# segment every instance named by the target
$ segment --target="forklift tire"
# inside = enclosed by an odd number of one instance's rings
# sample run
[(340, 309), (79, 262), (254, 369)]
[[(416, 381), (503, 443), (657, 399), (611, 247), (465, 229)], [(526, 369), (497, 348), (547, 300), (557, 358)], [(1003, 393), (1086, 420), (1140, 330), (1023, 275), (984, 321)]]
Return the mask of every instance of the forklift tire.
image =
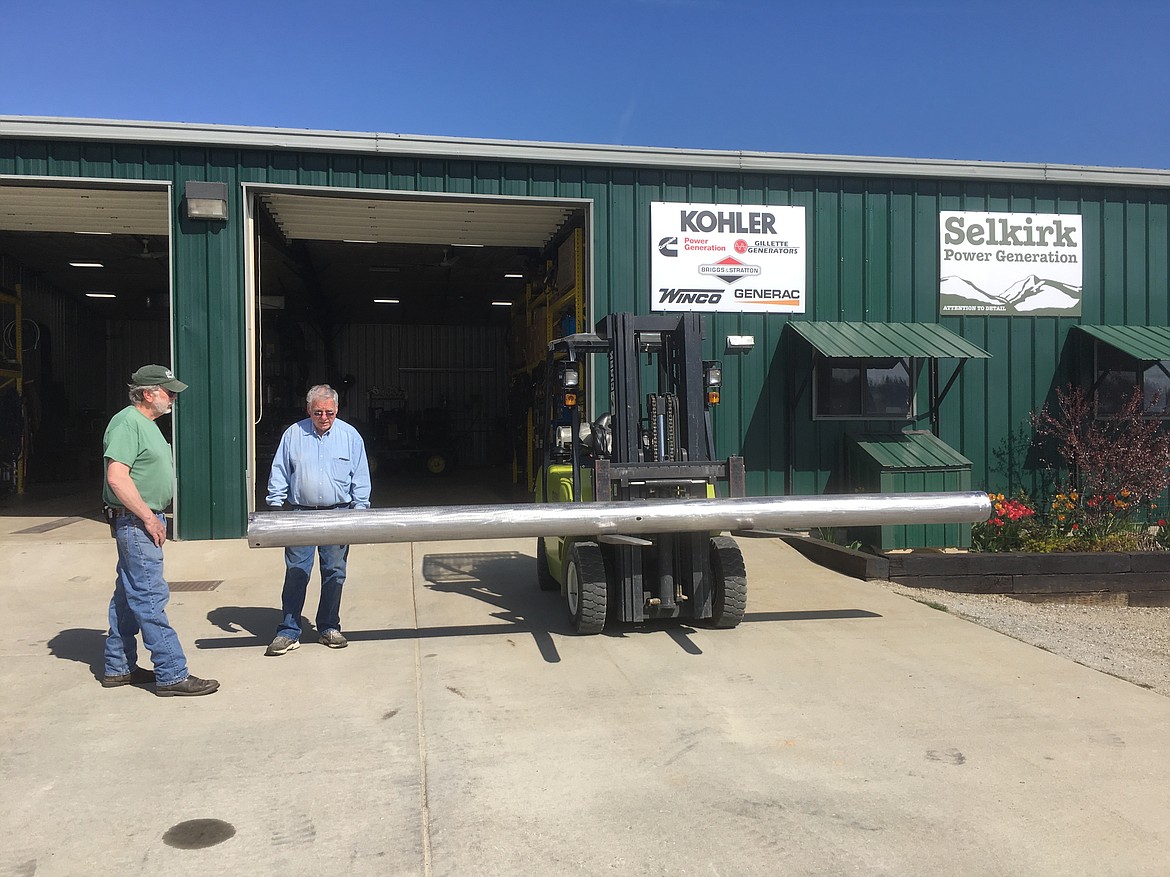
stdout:
[(574, 630), (579, 634), (586, 635), (599, 634), (602, 630), (606, 619), (608, 591), (604, 560), (600, 547), (596, 542), (575, 542), (569, 552), (565, 573), (565, 592)]
[(743, 619), (746, 607), (746, 571), (741, 551), (733, 538), (725, 536), (715, 536), (710, 539), (710, 556), (713, 575), (713, 592), (711, 626), (717, 628), (735, 628)]
[(547, 551), (543, 537), (538, 537), (536, 558), (537, 576), (539, 586), (542, 591), (556, 591), (560, 589), (560, 585), (552, 575), (549, 569)]

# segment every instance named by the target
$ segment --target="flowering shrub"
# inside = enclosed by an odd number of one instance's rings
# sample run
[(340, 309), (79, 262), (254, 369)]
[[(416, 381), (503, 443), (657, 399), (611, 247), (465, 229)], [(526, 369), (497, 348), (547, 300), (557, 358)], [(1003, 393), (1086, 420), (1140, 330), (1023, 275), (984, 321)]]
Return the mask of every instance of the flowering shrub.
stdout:
[(972, 547), (979, 551), (1011, 551), (1026, 550), (1034, 527), (1035, 508), (1028, 497), (1022, 493), (1015, 498), (1009, 499), (1003, 493), (989, 495), (993, 508), (992, 515), (988, 521), (972, 525)]
[(1140, 387), (1111, 416), (1099, 418), (1092, 393), (1076, 386), (1055, 391), (1055, 405), (1046, 405), (1031, 417), (1037, 451), (1046, 463), (1046, 483), (1053, 492), (1036, 501), (1022, 492), (1010, 500), (1002, 494), (990, 494), (994, 511), (989, 521), (972, 527), (972, 548), (983, 551), (1105, 551), (1170, 550), (1170, 526), (1159, 506), (1170, 488), (1170, 420), (1147, 416), (1146, 401)]
[[(1145, 513), (1158, 506), (1140, 503), (1131, 491), (1124, 487), (1119, 493), (1084, 495), (1072, 489), (1057, 492), (1048, 503), (1037, 503), (1022, 492), (1010, 500), (1003, 494), (989, 494), (993, 507), (992, 517), (986, 522), (972, 527), (972, 549), (979, 551), (1025, 551), (1029, 552), (1170, 550), (1170, 528), (1163, 517), (1154, 524), (1142, 519)], [(1043, 515), (1037, 512), (1038, 507), (1045, 509)]]

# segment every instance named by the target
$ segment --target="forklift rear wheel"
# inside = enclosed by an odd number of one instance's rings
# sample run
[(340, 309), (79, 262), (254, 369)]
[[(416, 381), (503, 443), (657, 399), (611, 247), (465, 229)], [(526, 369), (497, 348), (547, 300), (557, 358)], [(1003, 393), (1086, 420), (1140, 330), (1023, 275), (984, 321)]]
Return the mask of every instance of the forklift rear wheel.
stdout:
[(558, 591), (560, 586), (549, 570), (547, 550), (545, 544), (544, 537), (538, 537), (537, 542), (537, 554), (536, 559), (537, 573), (537, 577), (540, 589), (544, 591)]
[(741, 551), (733, 539), (726, 536), (715, 536), (710, 539), (710, 551), (714, 589), (710, 624), (717, 628), (735, 628), (743, 618), (746, 607), (746, 571)]
[(575, 631), (580, 634), (596, 634), (602, 631), (606, 617), (608, 592), (603, 555), (598, 544), (593, 542), (576, 542), (570, 550), (565, 575), (567, 603)]

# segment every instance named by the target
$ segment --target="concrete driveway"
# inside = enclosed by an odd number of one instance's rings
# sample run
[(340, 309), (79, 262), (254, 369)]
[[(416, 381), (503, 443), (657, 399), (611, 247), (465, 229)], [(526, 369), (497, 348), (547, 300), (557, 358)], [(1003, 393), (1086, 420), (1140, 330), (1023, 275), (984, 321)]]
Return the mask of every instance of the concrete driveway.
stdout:
[(560, 598), (536, 588), (532, 539), (354, 547), (342, 616), (350, 648), (330, 651), (307, 635), (302, 649), (274, 659), (262, 655), (278, 620), (281, 550), (251, 550), (241, 541), (169, 543), (166, 574), (175, 586), (215, 588), (175, 592), (169, 609), (195, 674), (220, 678), (223, 688), (211, 697), (159, 699), (147, 688), (102, 689), (97, 681), (115, 549), (100, 521), (0, 518), (9, 571), (0, 598), (9, 633), (0, 644), (0, 763), (4, 778), (0, 875), (158, 874), (551, 875), (1164, 875), (1170, 858), (1170, 700), (873, 586), (815, 567), (776, 539), (741, 539), (749, 571), (749, 615), (736, 631), (653, 625), (580, 638), (570, 633)]

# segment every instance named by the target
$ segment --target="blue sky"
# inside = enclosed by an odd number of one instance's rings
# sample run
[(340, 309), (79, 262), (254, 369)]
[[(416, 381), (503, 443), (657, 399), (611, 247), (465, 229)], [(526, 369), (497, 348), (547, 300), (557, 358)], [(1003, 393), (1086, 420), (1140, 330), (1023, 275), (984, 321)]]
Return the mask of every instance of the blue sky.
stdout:
[(575, 3), (448, 0), (361, 2), (120, 2), (45, 2), (8, 4), (0, 28), (0, 114), (142, 120), (645, 146), (1170, 168), (1170, 4), (1167, 0), (988, 2), (817, 0), (805, 3), (753, 0), (595, 0)]

